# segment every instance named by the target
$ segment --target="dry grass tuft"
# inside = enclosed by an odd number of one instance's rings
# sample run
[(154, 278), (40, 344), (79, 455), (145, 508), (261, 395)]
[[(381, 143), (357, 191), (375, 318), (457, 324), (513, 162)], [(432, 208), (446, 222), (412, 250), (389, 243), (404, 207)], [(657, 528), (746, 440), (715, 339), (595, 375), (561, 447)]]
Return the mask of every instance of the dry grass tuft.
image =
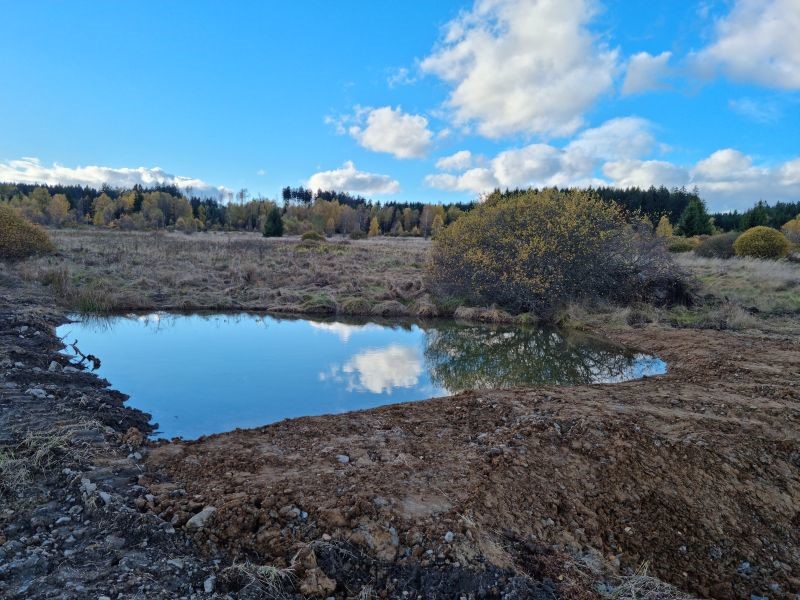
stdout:
[(689, 595), (666, 583), (654, 577), (648, 575), (649, 564), (645, 563), (639, 569), (636, 574), (621, 578), (621, 583), (612, 593), (610, 597), (616, 600), (695, 600), (694, 596)]
[(292, 591), (295, 586), (295, 575), (291, 568), (280, 568), (269, 565), (258, 565), (248, 562), (236, 563), (223, 570), (221, 576), (225, 579), (241, 585), (241, 591), (252, 588), (263, 594), (268, 598), (278, 600), (287, 599), (293, 596)]

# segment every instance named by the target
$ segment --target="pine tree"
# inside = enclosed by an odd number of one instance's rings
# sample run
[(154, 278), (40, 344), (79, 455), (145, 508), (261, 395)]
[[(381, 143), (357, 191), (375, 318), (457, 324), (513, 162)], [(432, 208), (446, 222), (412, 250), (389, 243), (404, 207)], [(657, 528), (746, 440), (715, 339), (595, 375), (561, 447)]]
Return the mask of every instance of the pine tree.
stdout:
[(263, 233), (264, 237), (282, 237), (283, 233), (283, 223), (280, 210), (276, 206), (272, 206), (267, 213), (264, 225)]
[(685, 237), (691, 237), (696, 235), (713, 234), (713, 229), (703, 200), (693, 198), (689, 202), (686, 208), (681, 215), (678, 225), (678, 232)]
[(750, 209), (743, 214), (740, 223), (740, 228), (742, 231), (758, 226), (769, 226), (769, 216), (765, 202), (760, 200), (756, 205), (756, 206)]

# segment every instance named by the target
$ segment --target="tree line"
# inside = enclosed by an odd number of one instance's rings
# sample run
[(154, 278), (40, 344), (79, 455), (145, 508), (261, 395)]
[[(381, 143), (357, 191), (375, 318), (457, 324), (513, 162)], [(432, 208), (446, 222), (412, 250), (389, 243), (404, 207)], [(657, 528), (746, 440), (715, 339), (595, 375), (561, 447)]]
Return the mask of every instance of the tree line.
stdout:
[[(184, 190), (174, 186), (134, 187), (127, 190), (103, 186), (100, 190), (84, 186), (0, 183), (0, 200), (10, 204), (32, 222), (58, 227), (74, 224), (88, 224), (124, 229), (148, 229), (175, 228), (189, 233), (204, 230), (262, 231), (267, 235), (298, 235), (312, 230), (327, 235), (341, 234), (354, 237), (382, 235), (428, 237), (473, 209), (477, 203), (428, 204), (420, 202), (377, 202), (359, 195), (333, 191), (286, 187), (281, 190), (281, 203), (263, 197), (251, 198), (246, 188), (239, 190), (229, 202), (193, 196), (190, 189)], [(627, 211), (641, 213), (654, 224), (670, 225), (687, 234), (705, 233), (706, 206), (696, 190), (660, 187), (622, 189), (600, 187), (589, 190), (604, 200), (615, 202)], [(718, 213), (710, 215), (710, 231), (744, 230), (757, 225), (768, 225), (777, 229), (800, 213), (800, 203), (779, 202), (771, 206), (764, 202), (760, 202), (744, 213)], [(489, 198), (499, 195), (508, 198), (538, 190), (516, 189), (494, 192)], [(698, 209), (703, 232), (695, 232), (691, 223), (698, 221)]]

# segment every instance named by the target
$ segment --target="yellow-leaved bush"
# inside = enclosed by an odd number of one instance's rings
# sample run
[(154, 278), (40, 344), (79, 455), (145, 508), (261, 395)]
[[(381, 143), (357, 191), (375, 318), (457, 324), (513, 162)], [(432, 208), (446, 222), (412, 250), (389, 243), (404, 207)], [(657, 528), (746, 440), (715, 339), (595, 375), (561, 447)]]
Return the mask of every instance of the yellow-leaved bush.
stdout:
[(50, 252), (54, 250), (53, 243), (45, 230), (27, 220), (16, 210), (4, 203), (0, 203), (0, 259), (21, 259), (32, 255)]
[(769, 259), (781, 258), (789, 252), (790, 248), (790, 243), (780, 231), (766, 226), (757, 226), (747, 230), (737, 238), (734, 244), (734, 249), (737, 256), (744, 256), (756, 258)]
[(653, 235), (651, 226), (638, 217), (628, 218), (619, 204), (605, 202), (590, 191), (545, 189), (505, 194), (495, 193), (483, 203), (440, 232), (433, 246), (428, 272), (428, 284), (439, 296), (460, 299), (480, 305), (497, 304), (514, 310), (535, 312), (541, 319), (552, 319), (568, 301), (590, 298), (626, 303), (635, 300), (650, 300), (662, 303), (688, 299), (685, 281), (660, 242)]

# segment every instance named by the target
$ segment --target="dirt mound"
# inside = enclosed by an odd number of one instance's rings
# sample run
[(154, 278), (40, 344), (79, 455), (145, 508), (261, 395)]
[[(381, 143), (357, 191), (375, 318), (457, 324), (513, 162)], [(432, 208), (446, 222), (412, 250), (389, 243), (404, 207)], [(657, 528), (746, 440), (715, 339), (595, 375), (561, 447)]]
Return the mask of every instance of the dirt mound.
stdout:
[[(348, 414), (297, 419), (253, 430), (232, 432), (182, 444), (165, 444), (153, 450), (147, 462), (153, 472), (169, 473), (171, 480), (153, 481), (155, 511), (179, 527), (207, 505), (217, 509), (202, 529), (192, 532), (196, 541), (265, 563), (291, 569), (296, 552), (316, 543), (350, 544), (392, 573), (411, 568), (478, 571), (500, 569), (535, 582), (553, 581), (553, 592), (563, 596), (568, 584), (588, 592), (574, 566), (580, 564), (593, 581), (603, 581), (608, 566), (629, 575), (648, 562), (651, 573), (681, 588), (716, 598), (749, 598), (752, 593), (777, 597), (800, 591), (800, 387), (800, 353), (794, 341), (733, 334), (651, 328), (618, 334), (618, 339), (669, 360), (670, 375), (622, 384), (476, 392)], [(531, 557), (513, 550), (515, 540), (559, 553), (562, 559), (531, 573)], [(176, 486), (187, 489), (187, 497), (169, 495)]]

